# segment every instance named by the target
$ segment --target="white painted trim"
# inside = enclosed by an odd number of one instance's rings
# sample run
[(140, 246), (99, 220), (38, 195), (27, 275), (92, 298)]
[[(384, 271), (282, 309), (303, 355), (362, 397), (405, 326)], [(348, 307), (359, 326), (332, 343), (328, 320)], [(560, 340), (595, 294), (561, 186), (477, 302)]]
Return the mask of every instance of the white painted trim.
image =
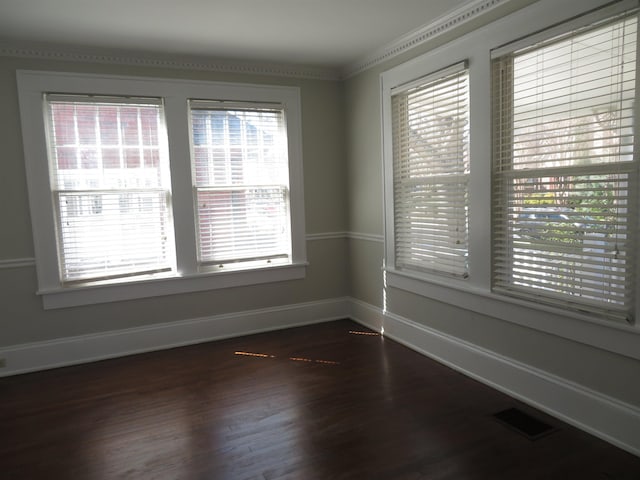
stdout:
[[(45, 309), (157, 296), (304, 278), (306, 272), (306, 255), (304, 201), (301, 92), (299, 86), (233, 83), (160, 78), (18, 70), (16, 73), (31, 216), (39, 291)], [(40, 160), (47, 157), (46, 129), (42, 112), (42, 96), (46, 91), (64, 94), (102, 94), (128, 96), (153, 96), (164, 99), (164, 109), (167, 125), (172, 190), (171, 205), (177, 263), (170, 274), (105, 283), (96, 282), (86, 286), (65, 286), (60, 283), (54, 209), (50, 192), (48, 164)], [(276, 102), (284, 106), (286, 114), (289, 178), (289, 210), (291, 237), (291, 258), (288, 264), (272, 265), (267, 268), (229, 267), (227, 272), (208, 272), (198, 267), (196, 259), (195, 218), (190, 167), (182, 160), (189, 157), (190, 142), (187, 122), (189, 98), (260, 102)]]
[(26, 267), (35, 267), (35, 258), (28, 257), (26, 258), (20, 258), (0, 260), (0, 269), (12, 269)]
[(89, 362), (205, 342), (345, 318), (349, 317), (349, 299), (345, 297), (219, 315), (94, 334), (71, 337), (0, 348), (0, 358), (6, 359), (6, 367), (0, 370), (0, 376), (6, 376)]
[(284, 77), (335, 81), (351, 77), (423, 44), (444, 33), (488, 12), (496, 7), (507, 3), (512, 0), (476, 0), (467, 3), (430, 23), (404, 35), (352, 64), (341, 69), (300, 65), (226, 60), (213, 58), (194, 56), (183, 56), (179, 57), (147, 52), (115, 51), (88, 48), (80, 49), (66, 45), (36, 44), (18, 44), (6, 42), (0, 45), (0, 57), (11, 57), (74, 62), (163, 68)]
[(243, 270), (209, 273), (205, 272), (195, 274), (165, 277), (160, 276), (141, 280), (121, 281), (116, 283), (79, 286), (72, 288), (61, 287), (38, 291), (37, 294), (42, 296), (44, 310), (73, 306), (88, 305), (111, 302), (168, 295), (261, 284), (301, 279), (305, 277), (308, 262), (294, 264), (287, 264), (249, 270)]
[(357, 300), (351, 300), (353, 320), (379, 332), (383, 327), (385, 336), (489, 386), (505, 393), (631, 453), (640, 456), (640, 408), (626, 403), (527, 365), (430, 328), (408, 319)]
[(640, 427), (640, 409), (566, 380), (434, 330), (392, 313), (384, 313), (382, 309), (356, 299), (351, 299), (351, 319), (396, 341), (456, 370), (565, 421), (636, 455), (640, 454), (640, 446), (636, 433)]
[[(338, 231), (336, 232), (326, 232), (310, 234), (306, 234), (306, 241), (316, 241), (336, 239), (352, 239), (375, 242), (382, 243), (384, 242), (384, 236), (382, 235), (356, 232), (342, 231)], [(31, 257), (26, 257), (24, 258), (17, 258), (0, 260), (0, 269), (7, 269), (29, 267), (35, 267), (35, 258)]]
[(349, 318), (376, 331), (383, 331), (385, 336), (485, 384), (531, 405), (629, 452), (640, 456), (640, 408), (626, 403), (435, 330), (357, 299), (345, 297), (253, 310), (88, 335), (72, 337), (0, 348), (0, 357), (6, 361), (6, 367), (0, 370), (0, 376), (5, 376), (89, 362), (280, 329), (288, 328), (345, 318)]
[(374, 331), (384, 333), (383, 329), (385, 317), (382, 309), (379, 308), (355, 298), (351, 298), (350, 311), (350, 318), (356, 322)]
[[(621, 324), (567, 309), (554, 308), (535, 301), (527, 302), (491, 292), (491, 188), (491, 138), (490, 125), (486, 120), (491, 114), (490, 94), (490, 66), (491, 50), (523, 37), (600, 8), (607, 4), (607, 0), (583, 0), (579, 2), (559, 2), (552, 0), (540, 0), (498, 21), (493, 22), (437, 48), (391, 68), (380, 75), (380, 87), (384, 205), (386, 286), (401, 289), (475, 312), (487, 315), (640, 360), (640, 322), (633, 325)], [(469, 185), (469, 278), (457, 279), (425, 272), (406, 272), (394, 270), (393, 176), (392, 172), (390, 98), (391, 88), (464, 59), (469, 60), (471, 112), (470, 129), (470, 155), (474, 162)], [(636, 285), (640, 285), (637, 271)], [(606, 11), (598, 10), (598, 16)], [(640, 303), (635, 310), (640, 312)]]
[(343, 72), (343, 78), (349, 78), (402, 54), (411, 49), (418, 47), (435, 38), (480, 16), (500, 5), (507, 4), (510, 0), (476, 0), (467, 3), (428, 24), (406, 34), (345, 68)]
[(380, 243), (384, 243), (384, 236), (380, 234), (375, 234), (356, 232), (349, 232), (348, 236), (350, 240), (351, 239), (367, 241)]
[(311, 234), (306, 234), (306, 240), (309, 241), (327, 240), (336, 239), (346, 239), (348, 236), (348, 232), (339, 231), (337, 232), (327, 232)]
[(640, 360), (640, 324), (631, 325), (605, 320), (585, 313), (573, 312), (533, 301), (527, 301), (493, 293), (490, 289), (485, 289), (464, 284), (461, 280), (443, 278), (426, 282), (419, 277), (386, 267), (387, 286), (396, 288), (473, 312), (478, 313), (578, 342), (621, 355)]
[(367, 241), (380, 243), (384, 243), (384, 236), (379, 234), (375, 234), (347, 231), (337, 232), (328, 232), (312, 234), (307, 234), (306, 237), (307, 241), (311, 241), (333, 239), (351, 239)]
[(96, 49), (88, 49), (81, 51), (62, 45), (18, 45), (6, 43), (0, 45), (0, 57), (11, 57), (60, 61), (148, 67), (189, 70), (254, 75), (258, 75), (334, 81), (341, 79), (338, 69), (285, 64), (235, 61), (193, 56), (184, 56), (178, 57), (140, 52), (123, 51), (113, 52)]

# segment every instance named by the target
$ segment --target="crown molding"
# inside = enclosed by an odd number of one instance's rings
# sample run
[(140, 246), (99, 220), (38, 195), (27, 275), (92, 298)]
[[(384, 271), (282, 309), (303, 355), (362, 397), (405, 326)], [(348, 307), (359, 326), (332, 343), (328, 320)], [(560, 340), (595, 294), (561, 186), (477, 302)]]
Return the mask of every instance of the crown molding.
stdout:
[(78, 50), (73, 47), (53, 44), (39, 45), (17, 45), (0, 41), (0, 57), (11, 57), (72, 62), (135, 66), (204, 71), (241, 74), (285, 77), (318, 80), (341, 80), (340, 70), (331, 68), (245, 61), (237, 61), (204, 57), (167, 55), (139, 52), (120, 51), (116, 52), (94, 49)]
[(459, 8), (454, 10), (430, 23), (423, 26), (401, 37), (350, 65), (343, 70), (342, 79), (349, 78), (421, 45), (488, 12), (501, 5), (507, 4), (510, 0), (476, 0), (465, 4)]
[(473, 0), (430, 23), (401, 37), (354, 63), (340, 68), (308, 66), (303, 65), (222, 59), (203, 56), (190, 56), (134, 51), (91, 48), (80, 49), (76, 46), (57, 44), (23, 44), (0, 38), (0, 57), (29, 58), (33, 59), (161, 68), (255, 75), (274, 76), (304, 79), (333, 81), (347, 79), (421, 45), (490, 11), (499, 6), (505, 5), (512, 0)]

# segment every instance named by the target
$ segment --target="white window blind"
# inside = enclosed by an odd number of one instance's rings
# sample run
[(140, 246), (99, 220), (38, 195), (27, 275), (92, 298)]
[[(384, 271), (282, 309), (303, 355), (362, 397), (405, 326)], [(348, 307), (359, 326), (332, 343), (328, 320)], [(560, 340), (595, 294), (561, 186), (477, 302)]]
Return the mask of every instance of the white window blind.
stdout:
[(197, 221), (198, 255), (199, 264), (223, 268), (231, 264), (251, 262), (258, 265), (291, 261), (291, 240), (289, 210), (289, 187), (288, 148), (284, 110), (282, 106), (274, 104), (258, 104), (192, 100), (190, 104), (191, 120), (192, 164)]
[(469, 129), (468, 71), (465, 64), (459, 64), (391, 91), (393, 160), (395, 266), (398, 269), (442, 273), (463, 277), (467, 276), (468, 229)]
[(170, 203), (168, 160), (162, 103), (160, 99), (140, 98), (114, 98), (47, 94), (45, 98), (47, 117), (51, 186), (55, 213), (61, 283), (102, 280), (172, 270), (174, 262)]
[(637, 186), (638, 164), (634, 150), (634, 105), (635, 99), (637, 18), (635, 14), (600, 22), (493, 59), (494, 176), (493, 181), (493, 289), (498, 292), (599, 314), (608, 318), (631, 320), (633, 310), (637, 220)]

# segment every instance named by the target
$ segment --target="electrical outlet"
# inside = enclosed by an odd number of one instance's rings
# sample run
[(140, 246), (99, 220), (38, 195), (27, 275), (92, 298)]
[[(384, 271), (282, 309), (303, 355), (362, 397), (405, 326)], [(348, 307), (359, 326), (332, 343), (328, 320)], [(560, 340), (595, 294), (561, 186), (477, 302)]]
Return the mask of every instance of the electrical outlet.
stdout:
[(0, 368), (5, 368), (6, 366), (6, 359), (4, 358), (0, 358)]

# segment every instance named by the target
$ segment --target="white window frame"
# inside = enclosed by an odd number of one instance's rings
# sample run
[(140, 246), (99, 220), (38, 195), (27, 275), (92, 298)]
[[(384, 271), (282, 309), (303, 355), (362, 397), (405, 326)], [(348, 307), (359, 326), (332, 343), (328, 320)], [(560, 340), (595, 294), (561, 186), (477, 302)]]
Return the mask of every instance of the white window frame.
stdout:
[[(193, 191), (198, 243), (198, 261), (201, 269), (217, 270), (242, 269), (251, 264), (258, 265), (279, 264), (288, 262), (290, 257), (289, 183), (286, 179), (288, 164), (285, 151), (287, 145), (280, 141), (286, 129), (286, 120), (283, 106), (278, 104), (257, 104), (253, 102), (225, 102), (190, 99), (189, 104), (190, 114), (192, 173), (194, 180)], [(274, 219), (264, 218), (268, 225), (266, 235), (259, 237), (259, 227), (255, 222), (251, 227), (250, 233), (241, 229), (235, 234), (233, 227), (225, 232), (232, 235), (234, 240), (226, 243), (224, 248), (233, 250), (237, 256), (230, 258), (218, 257), (202, 243), (202, 227), (207, 225), (200, 222), (199, 197), (200, 192), (227, 191), (234, 190), (238, 192), (244, 189), (278, 190), (280, 199), (269, 205), (279, 209), (281, 225)], [(274, 138), (272, 163), (265, 163), (265, 156), (255, 164), (255, 171), (250, 171), (246, 164), (252, 162), (245, 151), (240, 156), (242, 166), (235, 172), (239, 175), (233, 178), (231, 153), (232, 149), (230, 131), (226, 132), (222, 143), (214, 145), (213, 134), (211, 125), (198, 133), (208, 135), (207, 146), (195, 145), (196, 126), (192, 123), (197, 112), (210, 112), (214, 111), (238, 113), (242, 115), (252, 111), (251, 115), (265, 115), (278, 122), (277, 133), (270, 133)], [(207, 152), (207, 182), (198, 177), (196, 163), (197, 148)], [(215, 149), (224, 149), (225, 155), (224, 171), (216, 173), (212, 157)], [(276, 250), (256, 252), (253, 245), (257, 244), (257, 238), (267, 239), (277, 244)], [(243, 127), (249, 124), (244, 120), (239, 122), (240, 134), (238, 149), (247, 151), (251, 148), (242, 138), (246, 133)], [(257, 130), (255, 148), (263, 141), (267, 131)], [(249, 199), (247, 206), (248, 211), (258, 206)], [(247, 254), (249, 250), (258, 257), (248, 258)], [(245, 247), (236, 245), (235, 241), (246, 242)], [(230, 128), (229, 118), (225, 117), (226, 129)], [(272, 228), (280, 227), (279, 235)], [(256, 244), (250, 237), (255, 235)], [(253, 122), (260, 122), (255, 116)], [(279, 181), (273, 182), (276, 175)], [(269, 179), (270, 183), (265, 183), (265, 179)], [(247, 244), (252, 245), (245, 250)]]
[[(610, 5), (604, 0), (584, 0), (580, 2), (557, 2), (553, 0), (541, 0), (510, 15), (406, 62), (393, 67), (380, 75), (380, 86), (383, 176), (384, 191), (385, 275), (385, 289), (396, 288), (461, 308), (471, 315), (484, 315), (576, 341), (640, 360), (640, 321), (632, 325), (605, 320), (599, 316), (511, 297), (491, 292), (491, 182), (492, 160), (491, 103), (491, 51), (518, 39), (541, 32), (545, 38), (574, 29), (584, 24), (616, 15), (637, 6), (637, 0), (625, 0)], [(464, 280), (413, 272), (400, 271), (394, 268), (393, 221), (393, 183), (391, 132), (391, 88), (465, 60), (469, 61), (470, 127), (470, 139), (471, 177), (469, 183), (469, 276)], [(640, 295), (640, 276), (636, 269), (636, 296)], [(634, 318), (638, 318), (639, 308), (637, 301)]]
[[(466, 239), (468, 203), (468, 171), (468, 137), (467, 133), (469, 115), (468, 96), (462, 97), (460, 83), (468, 87), (468, 68), (465, 61), (391, 89), (391, 106), (396, 98), (405, 99), (403, 104), (408, 110), (406, 117), (412, 115), (408, 105), (410, 92), (420, 88), (431, 92), (444, 81), (456, 80), (455, 98), (458, 103), (455, 107), (447, 105), (447, 114), (465, 112), (465, 125), (458, 125), (456, 140), (462, 140), (456, 147), (456, 166), (448, 157), (446, 173), (440, 169), (434, 174), (438, 160), (430, 153), (421, 152), (418, 158), (410, 139), (409, 118), (406, 123), (399, 121), (391, 128), (402, 129), (407, 135), (398, 134), (390, 140), (393, 158), (393, 215), (390, 220), (393, 224), (393, 265), (396, 269), (419, 274), (423, 272), (457, 278), (466, 278), (467, 270), (465, 263), (468, 252)], [(434, 121), (440, 99), (436, 98), (429, 102), (421, 96), (422, 111), (420, 128), (429, 127), (422, 122), (426, 111), (430, 117), (426, 121)], [(443, 213), (447, 215), (446, 225), (440, 224), (424, 249), (416, 247), (425, 242), (423, 222), (441, 221)], [(434, 192), (437, 188), (452, 203), (464, 202), (461, 208), (453, 209), (451, 204), (441, 205), (442, 197), (438, 197), (437, 203), (422, 198), (425, 191)], [(451, 234), (458, 231), (462, 232), (456, 238), (457, 242), (445, 237), (445, 232)], [(418, 200), (412, 194), (416, 188), (422, 193)], [(449, 93), (446, 98), (449, 102), (454, 97)], [(402, 209), (404, 218), (397, 218)], [(448, 188), (443, 189), (442, 184), (448, 184)], [(402, 145), (393, 145), (395, 140)], [(417, 166), (413, 161), (419, 158)], [(460, 82), (461, 76), (466, 81)]]
[[(168, 150), (162, 101), (158, 98), (70, 96), (55, 94), (46, 94), (44, 102), (50, 152), (49, 164), (58, 238), (59, 266), (60, 276), (65, 285), (110, 279), (130, 277), (175, 270), (175, 258), (174, 237), (170, 211), (171, 199)], [(124, 131), (130, 120), (123, 120), (121, 107), (136, 109), (140, 107), (150, 108), (155, 112), (156, 142), (150, 138), (144, 142), (141, 113), (137, 112), (135, 145), (130, 127)], [(156, 197), (156, 208), (152, 217), (157, 221), (151, 222), (139, 212), (124, 214), (122, 207), (123, 198), (150, 194)], [(103, 139), (108, 124), (98, 111), (104, 108), (117, 111), (113, 131), (114, 136), (105, 143)], [(86, 136), (87, 130), (82, 128), (81, 112), (87, 113), (88, 108), (93, 116), (92, 135)], [(139, 235), (127, 235), (126, 230), (145, 224), (144, 230), (153, 225), (151, 232), (147, 231), (143, 243)], [(158, 162), (156, 168), (147, 168), (145, 153), (156, 152)], [(118, 195), (118, 208), (102, 209), (103, 204)], [(105, 161), (106, 152), (118, 155), (119, 167)], [(130, 170), (128, 154), (136, 153), (137, 167)], [(141, 256), (155, 251), (150, 263), (139, 264)], [(92, 162), (84, 164), (82, 158), (88, 153)], [(126, 260), (122, 259), (123, 248), (128, 250)], [(90, 197), (92, 202), (90, 210), (85, 203)], [(126, 223), (124, 239), (119, 235)], [(72, 162), (68, 156), (72, 150), (74, 154)], [(93, 260), (93, 268), (86, 269)], [(61, 151), (64, 158), (57, 158)]]
[[(536, 43), (522, 54), (520, 48), (502, 47), (493, 57), (494, 110), (491, 115), (494, 126), (493, 180), (494, 206), (493, 218), (494, 258), (493, 290), (502, 294), (557, 305), (562, 308), (590, 312), (617, 321), (633, 323), (632, 313), (634, 300), (629, 281), (633, 276), (636, 261), (635, 248), (625, 248), (636, 244), (638, 153), (624, 142), (637, 131), (637, 125), (628, 126), (626, 118), (633, 117), (633, 99), (624, 97), (619, 73), (605, 70), (591, 57), (583, 56), (563, 62), (563, 69), (570, 63), (573, 68), (588, 57), (591, 63), (589, 73), (581, 72), (571, 80), (573, 96), (563, 96), (552, 108), (563, 108), (562, 120), (577, 119), (577, 111), (583, 104), (575, 101), (575, 90), (592, 93), (595, 85), (599, 87), (595, 100), (588, 99), (591, 110), (596, 102), (602, 102), (602, 92), (617, 96), (611, 102), (622, 119), (611, 135), (620, 142), (617, 150), (607, 149), (607, 161), (597, 158), (590, 165), (576, 158), (579, 152), (569, 159), (559, 160), (559, 156), (543, 156), (528, 146), (512, 146), (512, 142), (524, 142), (525, 135), (518, 128), (536, 121), (536, 127), (560, 129), (549, 118), (549, 106), (536, 99), (536, 109), (524, 122), (518, 118), (518, 107), (531, 100), (519, 101), (517, 89), (527, 88), (528, 100), (533, 92), (539, 92), (557, 78), (549, 69), (540, 66), (542, 56), (549, 66), (548, 52), (561, 45), (609, 27), (638, 21), (635, 9), (630, 15), (611, 17), (578, 33), (573, 29), (568, 36), (551, 37), (548, 42)], [(579, 224), (580, 208), (553, 210), (570, 212), (561, 216), (573, 226), (565, 232), (562, 226), (551, 227), (551, 233), (544, 233), (531, 218), (549, 215), (543, 206), (531, 204), (533, 188), (525, 187), (522, 179), (546, 183), (542, 187), (556, 201), (563, 194), (578, 199), (572, 188), (563, 185), (554, 175), (578, 182), (580, 176), (622, 176), (624, 186), (616, 187), (616, 182), (610, 179), (615, 198), (622, 197), (622, 206), (613, 211), (618, 234), (612, 232), (613, 239), (607, 239), (607, 234), (571, 231)], [(520, 56), (535, 55), (535, 88), (520, 79), (517, 87), (518, 75), (531, 74), (530, 64), (518, 69)], [(621, 252), (619, 261), (593, 254), (594, 237), (599, 250), (613, 256), (614, 249)], [(576, 140), (564, 134), (559, 140), (588, 148), (584, 139)], [(625, 61), (625, 72), (637, 65), (637, 54)], [(597, 83), (606, 81), (600, 76), (595, 79), (593, 69), (600, 75), (605, 71), (611, 76), (603, 88)], [(637, 83), (635, 74), (625, 84), (625, 90), (635, 90)], [(563, 236), (563, 242), (575, 242), (567, 248), (567, 243), (558, 248), (558, 234)], [(637, 43), (637, 33), (626, 34), (625, 38)], [(559, 144), (553, 153), (567, 151), (566, 145)], [(592, 146), (591, 155), (599, 156), (601, 151)], [(548, 132), (542, 139), (549, 143), (549, 137), (554, 134)], [(617, 52), (613, 61), (620, 61), (621, 53)], [(581, 45), (587, 42), (578, 40), (570, 45)], [(601, 51), (607, 47), (599, 43), (597, 49)], [(577, 188), (593, 188), (579, 183)], [(611, 276), (611, 281), (606, 278), (607, 270)], [(528, 227), (534, 230), (529, 236)], [(589, 262), (585, 268), (581, 262)]]
[[(413, 287), (409, 289), (423, 294), (430, 285), (445, 285), (454, 286), (459, 289), (467, 289), (470, 277), (454, 276), (436, 272), (402, 269), (396, 267), (394, 184), (393, 137), (392, 110), (392, 97), (395, 91), (411, 84), (419, 84), (421, 80), (438, 77), (438, 72), (445, 72), (450, 69), (452, 65), (463, 65), (469, 69), (469, 75), (471, 79), (471, 68), (468, 64), (466, 52), (462, 49), (451, 56), (428, 54), (405, 63), (381, 74), (381, 90), (383, 155), (385, 235), (385, 269), (388, 286), (396, 286), (396, 281), (412, 281)], [(472, 86), (470, 81), (469, 87), (470, 107), (470, 125), (473, 129), (473, 94), (471, 90)], [(470, 200), (469, 217), (469, 235), (472, 228), (472, 215), (473, 207)], [(470, 199), (473, 177), (473, 160), (471, 160), (471, 172), (469, 187), (469, 193)], [(471, 254), (471, 238), (469, 238), (469, 257)], [(469, 156), (473, 159), (473, 151)], [(473, 130), (470, 135), (473, 139)]]
[[(113, 76), (24, 70), (17, 72), (17, 79), (29, 197), (38, 280), (38, 294), (42, 296), (44, 308), (57, 308), (265, 283), (304, 278), (307, 264), (305, 231), (302, 156), (301, 102), (299, 88), (295, 87), (190, 81), (142, 77)], [(177, 269), (172, 272), (109, 282), (93, 282), (64, 287), (59, 277), (54, 214), (47, 159), (47, 144), (43, 110), (43, 94), (52, 92), (66, 94), (158, 97), (164, 99), (171, 173), (173, 219), (175, 235)], [(231, 271), (199, 270), (197, 263), (196, 231), (192, 192), (188, 100), (193, 98), (219, 100), (282, 103), (286, 113), (288, 144), (292, 256), (287, 264)]]

